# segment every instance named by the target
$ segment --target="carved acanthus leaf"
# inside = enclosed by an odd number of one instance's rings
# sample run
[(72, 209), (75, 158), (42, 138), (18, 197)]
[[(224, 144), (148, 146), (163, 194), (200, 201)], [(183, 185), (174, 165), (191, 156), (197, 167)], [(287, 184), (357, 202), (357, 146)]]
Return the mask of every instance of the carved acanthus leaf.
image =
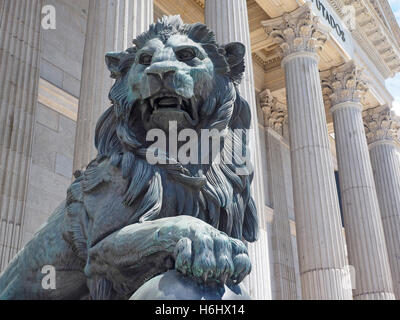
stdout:
[(390, 110), (389, 106), (385, 105), (364, 111), (363, 115), (366, 134), (369, 144), (380, 141), (395, 141), (400, 142), (400, 117), (394, 114), (394, 112)]
[(323, 26), (320, 22), (319, 17), (315, 16), (309, 2), (290, 13), (286, 13), (280, 17), (261, 22), (268, 37), (272, 37), (279, 46), (284, 57), (285, 56), (297, 52), (315, 52), (322, 47), (327, 40), (327, 36), (329, 29)]
[(281, 135), (283, 135), (283, 125), (287, 122), (288, 118), (287, 113), (286, 106), (278, 101), (272, 94), (268, 89), (260, 93), (259, 98), (260, 96), (260, 104), (264, 114), (264, 123), (266, 127), (271, 128)]
[(323, 94), (329, 98), (331, 106), (334, 106), (340, 103), (347, 102), (360, 102), (362, 98), (368, 90), (368, 82), (363, 74), (363, 70), (357, 66), (352, 60), (338, 67), (332, 68), (329, 72), (325, 74), (322, 80)]

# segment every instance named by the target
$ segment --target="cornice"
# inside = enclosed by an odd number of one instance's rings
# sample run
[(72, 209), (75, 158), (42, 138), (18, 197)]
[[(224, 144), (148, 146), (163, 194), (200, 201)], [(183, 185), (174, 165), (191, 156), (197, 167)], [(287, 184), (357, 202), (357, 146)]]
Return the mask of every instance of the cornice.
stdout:
[[(400, 45), (400, 28), (396, 18), (394, 14), (388, 1), (386, 0), (370, 0), (371, 3), (374, 7), (387, 27), (392, 33), (398, 45)], [(382, 11), (379, 10), (382, 9)]]
[(256, 53), (252, 53), (252, 60), (261, 67), (263, 68), (264, 72), (266, 72), (265, 63), (265, 61)]
[(357, 29), (352, 32), (352, 35), (354, 39), (377, 69), (385, 79), (391, 77), (392, 73), (392, 72), (388, 66), (387, 66), (375, 47), (368, 41), (366, 39), (367, 37), (361, 30)]
[(330, 4), (341, 18), (344, 18), (347, 6), (354, 6), (356, 14), (356, 27), (348, 26), (355, 40), (375, 65), (381, 74), (386, 78), (392, 77), (398, 72), (400, 72), (400, 29), (392, 10), (387, 0), (328, 0)]
[[(343, 21), (349, 28), (354, 40), (357, 45), (385, 79), (395, 76), (400, 70), (400, 29), (392, 10), (387, 0), (326, 0), (330, 5), (343, 20)], [(292, 48), (287, 48), (288, 41), (286, 35), (277, 33), (279, 26), (278, 22), (283, 17), (279, 17), (262, 23), (267, 35), (273, 35), (276, 41), (281, 47), (281, 49), (292, 50)], [(348, 17), (350, 11), (354, 11), (356, 16), (355, 22), (350, 23)], [(264, 70), (267, 70), (264, 63), (263, 62)], [(349, 11), (351, 5), (354, 9)], [(288, 46), (293, 46), (290, 42)], [(283, 48), (282, 45), (287, 46)]]
[(329, 0), (330, 5), (334, 8), (337, 14), (341, 17), (343, 17), (343, 9), (345, 5), (344, 4), (343, 0)]
[(388, 26), (386, 20), (384, 13), (381, 9), (380, 4), (375, 0), (369, 0), (371, 4), (375, 10), (376, 13), (384, 24), (387, 26)]
[(398, 45), (400, 46), (400, 27), (394, 14), (388, 1), (389, 0), (365, 0), (365, 3), (359, 0), (328, 0), (330, 4), (335, 10), (338, 15), (342, 18), (344, 17), (344, 13), (346, 5), (353, 5), (358, 2), (365, 6), (368, 2), (374, 10), (381, 21), (383, 25), (385, 25), (389, 30), (389, 35), (393, 34), (396, 40)]
[(400, 72), (400, 45), (383, 19), (382, 13), (377, 6), (377, 4), (372, 2), (375, 0), (345, 0), (345, 5), (352, 5), (355, 9), (357, 27), (351, 31), (354, 38), (376, 66), (385, 78), (392, 77), (398, 72)]
[(268, 59), (266, 60), (258, 54), (256, 53), (252, 53), (252, 57), (254, 62), (258, 64), (263, 70), (266, 73), (270, 70), (276, 67), (280, 67), (281, 63), (282, 60), (280, 56), (276, 56)]

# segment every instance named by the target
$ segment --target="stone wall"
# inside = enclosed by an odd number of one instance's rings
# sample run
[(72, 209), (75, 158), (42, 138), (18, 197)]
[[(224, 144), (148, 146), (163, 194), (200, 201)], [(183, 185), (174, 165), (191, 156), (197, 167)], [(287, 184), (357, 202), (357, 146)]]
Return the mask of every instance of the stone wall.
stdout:
[[(72, 180), (72, 172), (76, 123), (70, 116), (54, 110), (54, 105), (63, 101), (52, 101), (51, 95), (47, 105), (38, 103), (34, 128), (34, 139), (32, 147), (32, 163), (30, 169), (24, 221), (23, 228), (22, 245), (29, 241), (56, 208), (66, 198), (66, 191)], [(53, 5), (56, 10), (56, 30), (42, 30), (40, 66), (40, 77), (66, 92), (64, 99), (70, 95), (79, 98), (81, 76), (85, 38), (88, 0), (46, 0), (44, 5)]]
[(58, 205), (66, 198), (66, 191), (71, 182), (75, 132), (75, 122), (59, 113), (41, 104), (38, 104), (36, 116), (35, 129), (35, 134), (32, 149), (32, 160), (31, 169), (29, 175), (29, 181), (25, 212), (25, 217), (22, 240), (23, 245), (32, 238), (34, 234), (47, 219)]
[(54, 6), (56, 10), (56, 30), (42, 30), (41, 59), (40, 76), (60, 88), (76, 97), (79, 97), (84, 44), (85, 40), (86, 24), (88, 5), (88, 0), (46, 0), (45, 4)]

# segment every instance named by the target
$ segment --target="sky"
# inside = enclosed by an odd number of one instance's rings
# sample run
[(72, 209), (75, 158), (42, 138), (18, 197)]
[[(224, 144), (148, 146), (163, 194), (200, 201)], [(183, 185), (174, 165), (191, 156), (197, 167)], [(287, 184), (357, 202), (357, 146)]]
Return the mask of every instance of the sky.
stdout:
[[(394, 109), (397, 114), (400, 115), (400, 73), (398, 73), (396, 77), (392, 78), (390, 78), (386, 81), (386, 85), (389, 90), (395, 99), (393, 106)], [(400, 24), (400, 0), (389, 0), (389, 2), (391, 6), (399, 24)]]

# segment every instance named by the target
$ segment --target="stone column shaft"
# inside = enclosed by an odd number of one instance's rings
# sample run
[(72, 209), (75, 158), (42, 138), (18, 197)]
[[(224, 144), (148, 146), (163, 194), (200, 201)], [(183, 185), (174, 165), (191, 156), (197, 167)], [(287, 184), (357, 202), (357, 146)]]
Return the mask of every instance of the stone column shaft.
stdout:
[(40, 32), (42, 0), (3, 0), (0, 4), (0, 129), (0, 273), (20, 248), (25, 207), (29, 172), (31, 160), (31, 147), (33, 139), (36, 108), (37, 104), (39, 73)]
[(292, 245), (289, 216), (289, 203), (287, 185), (285, 178), (285, 172), (283, 152), (282, 148), (286, 148), (283, 143), (283, 127), (287, 122), (287, 111), (285, 106), (281, 104), (274, 98), (269, 90), (265, 90), (260, 95), (260, 104), (263, 111), (266, 141), (268, 153), (268, 160), (270, 167), (269, 173), (272, 187), (272, 206), (274, 210), (271, 237), (273, 256), (273, 284), (274, 282), (273, 298), (279, 300), (297, 300), (297, 295), (295, 268), (295, 262)]
[(132, 46), (132, 40), (139, 34), (147, 30), (149, 26), (153, 21), (153, 0), (90, 0), (89, 7), (83, 65), (77, 125), (74, 160), (74, 170), (84, 169), (88, 163), (96, 157), (97, 153), (94, 146), (94, 139), (96, 123), (101, 115), (110, 105), (108, 94), (113, 83), (105, 63), (105, 56), (106, 52), (121, 51)]
[(259, 137), (254, 82), (253, 67), (251, 54), (249, 25), (246, 0), (206, 0), (205, 7), (205, 21), (209, 28), (214, 31), (218, 42), (222, 44), (237, 41), (243, 43), (246, 47), (246, 51), (245, 63), (246, 71), (239, 89), (242, 96), (249, 103), (252, 115), (251, 123), (250, 146), (252, 161), (254, 168), (254, 178), (252, 184), (252, 196), (256, 204), (260, 223), (259, 240), (252, 244), (248, 243), (249, 254), (253, 264), (253, 269), (247, 280), (250, 295), (255, 299), (271, 299), (271, 290), (268, 251), (268, 239), (266, 231), (266, 221), (264, 213), (264, 188), (262, 178), (262, 169)]
[(387, 299), (394, 299), (388, 258), (379, 207), (362, 116), (362, 105), (359, 98), (366, 90), (366, 86), (362, 79), (360, 74), (354, 63), (350, 62), (340, 67), (333, 69), (330, 78), (332, 90), (331, 100), (334, 125), (343, 213), (349, 257), (349, 262), (355, 269), (355, 278), (354, 299), (366, 300)]
[(285, 71), (291, 152), (293, 187), (296, 221), (296, 229), (303, 299), (351, 299), (351, 292), (346, 264), (345, 244), (340, 221), (339, 204), (334, 175), (334, 168), (329, 143), (327, 126), (318, 66), (319, 59), (316, 51), (326, 40), (326, 32), (313, 15), (310, 6), (306, 5), (291, 13), (278, 18), (263, 22), (267, 35), (272, 37), (279, 44), (284, 56), (282, 63)]
[(395, 115), (390, 115), (390, 111), (388, 107), (379, 107), (369, 111), (364, 118), (370, 152), (371, 162), (373, 170), (379, 203), (391, 270), (394, 291), (396, 298), (400, 300), (400, 157), (399, 140), (400, 119), (396, 119)]

